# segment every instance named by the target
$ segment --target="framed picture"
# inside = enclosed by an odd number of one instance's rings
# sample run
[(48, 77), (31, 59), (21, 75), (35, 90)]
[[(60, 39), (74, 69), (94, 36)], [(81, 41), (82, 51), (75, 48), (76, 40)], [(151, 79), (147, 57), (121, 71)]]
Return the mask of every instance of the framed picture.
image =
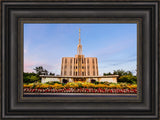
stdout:
[(89, 1), (85, 2), (81, 1), (49, 1), (38, 1), (34, 2), (26, 1), (1, 1), (2, 11), (2, 57), (1, 61), (2, 71), (2, 80), (1, 84), (2, 88), (2, 99), (1, 103), (2, 109), (2, 119), (9, 118), (14, 118), (27, 119), (31, 118), (35, 119), (39, 118), (52, 119), (122, 119), (159, 119), (158, 104), (159, 98), (158, 94), (159, 66), (159, 49), (158, 32), (159, 28), (158, 19), (159, 1), (102, 1)]
[[(73, 23), (69, 23), (65, 24), (59, 23), (32, 23), (24, 21), (22, 30), (24, 34), (23, 33), (24, 43), (24, 62), (23, 85), (23, 96), (28, 97), (40, 97), (71, 96), (80, 97), (84, 96), (89, 97), (89, 96), (110, 97), (112, 96), (117, 99), (116, 97), (125, 98), (125, 100), (133, 98), (138, 99), (140, 94), (137, 94), (137, 69), (136, 71), (137, 63), (137, 29), (138, 23), (79, 23), (81, 24)], [(72, 51), (77, 54), (73, 57), (63, 57), (71, 55)], [(45, 42), (46, 36), (48, 36)], [(85, 56), (85, 53), (89, 55)], [(90, 55), (93, 57), (87, 57)], [(76, 29), (77, 31), (77, 37), (76, 34)], [(130, 48), (132, 45), (133, 49)]]

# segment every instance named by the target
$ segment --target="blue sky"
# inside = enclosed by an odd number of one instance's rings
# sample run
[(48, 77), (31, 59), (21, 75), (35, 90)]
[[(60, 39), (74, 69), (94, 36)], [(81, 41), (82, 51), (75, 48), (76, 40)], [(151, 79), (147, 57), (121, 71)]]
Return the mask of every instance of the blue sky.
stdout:
[(81, 52), (87, 57), (98, 57), (99, 75), (103, 75), (103, 73), (112, 72), (114, 70), (123, 69), (127, 71), (129, 70), (136, 74), (137, 58), (137, 24), (135, 23), (126, 24), (122, 23), (118, 23), (90, 24), (63, 24), (59, 23), (51, 24), (45, 23), (41, 24), (35, 23), (33, 24), (29, 23), (25, 23), (24, 26), (24, 72), (34, 72), (33, 68), (41, 65), (49, 71), (60, 75), (61, 61), (61, 57), (74, 57), (77, 53), (77, 49), (79, 34), (79, 27), (81, 30), (81, 42), (83, 51)]

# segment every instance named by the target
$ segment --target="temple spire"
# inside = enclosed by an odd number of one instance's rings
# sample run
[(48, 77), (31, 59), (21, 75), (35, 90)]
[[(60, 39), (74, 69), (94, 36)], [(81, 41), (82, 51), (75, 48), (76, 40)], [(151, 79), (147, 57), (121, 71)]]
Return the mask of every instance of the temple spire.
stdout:
[(79, 44), (81, 44), (81, 39), (80, 32), (81, 32), (79, 27)]
[(78, 55), (82, 55), (82, 48), (80, 35), (80, 28), (79, 31), (79, 43), (77, 47), (77, 53)]

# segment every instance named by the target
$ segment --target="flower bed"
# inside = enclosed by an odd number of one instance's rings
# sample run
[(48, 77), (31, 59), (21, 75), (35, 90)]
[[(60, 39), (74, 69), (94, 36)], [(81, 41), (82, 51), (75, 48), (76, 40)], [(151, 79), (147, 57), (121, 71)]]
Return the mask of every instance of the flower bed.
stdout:
[(58, 89), (50, 88), (33, 88), (35, 89), (31, 88), (24, 88), (24, 93), (103, 93), (118, 94), (137, 94), (137, 90), (136, 88), (134, 89), (117, 89), (115, 88), (116, 89), (112, 88), (111, 89), (105, 88), (62, 88)]
[(69, 82), (66, 84), (58, 83), (50, 84), (44, 83), (46, 84), (38, 83), (25, 84), (23, 85), (24, 91), (24, 93), (103, 93), (120, 94), (137, 94), (137, 85), (135, 84), (120, 83), (116, 84), (110, 83), (111, 84), (101, 83), (97, 84), (85, 82)]
[(37, 83), (25, 84), (24, 83), (23, 88), (35, 88), (39, 89), (37, 88), (45, 89), (49, 88), (56, 89), (63, 89), (68, 88), (66, 89), (71, 88), (94, 88), (96, 89), (101, 88), (105, 89), (103, 88), (114, 89), (136, 89), (137, 87), (137, 85), (135, 84), (128, 84), (124, 83), (116, 84), (96, 84), (90, 83), (84, 82), (86, 83), (78, 82), (77, 83), (71, 82), (66, 83), (68, 84), (63, 84), (59, 83), (61, 84), (56, 83), (52, 85), (50, 84), (48, 84), (44, 83), (46, 84), (39, 83), (35, 84)]

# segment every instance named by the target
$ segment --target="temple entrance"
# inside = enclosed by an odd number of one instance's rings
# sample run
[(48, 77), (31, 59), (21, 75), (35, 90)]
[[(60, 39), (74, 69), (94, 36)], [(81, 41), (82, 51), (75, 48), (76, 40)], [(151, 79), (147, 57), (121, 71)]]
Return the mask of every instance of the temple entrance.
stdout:
[(92, 78), (91, 83), (95, 83), (96, 81), (97, 80), (93, 79)]
[(67, 79), (63, 79), (62, 82), (62, 83), (66, 83), (65, 84), (69, 81)]
[(82, 82), (85, 82), (87, 80), (84, 78), (74, 78), (74, 82), (80, 82), (78, 81)]

